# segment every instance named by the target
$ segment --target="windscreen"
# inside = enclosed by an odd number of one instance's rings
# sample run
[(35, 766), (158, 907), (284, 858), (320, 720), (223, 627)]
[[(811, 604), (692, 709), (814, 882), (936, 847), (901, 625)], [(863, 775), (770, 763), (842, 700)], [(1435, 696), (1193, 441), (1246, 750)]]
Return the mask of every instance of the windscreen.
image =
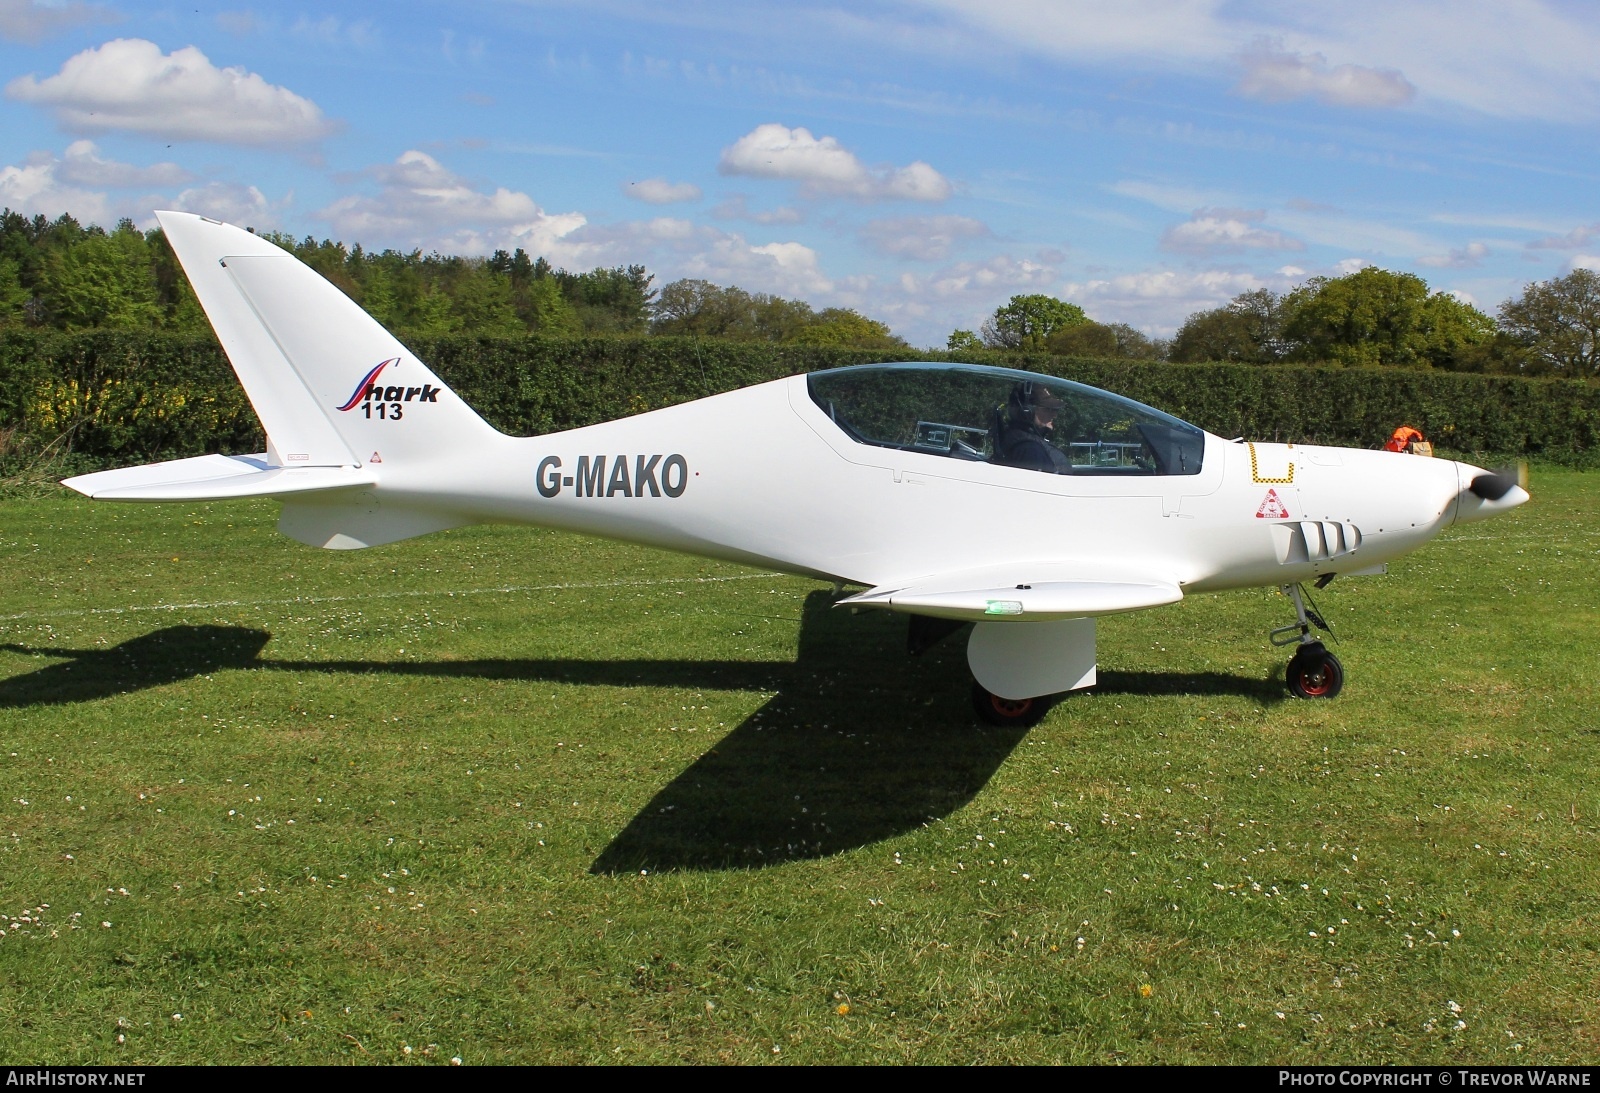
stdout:
[(1016, 370), (970, 365), (909, 363), (850, 367), (808, 375), (810, 396), (843, 433), (858, 443), (1016, 467), (1048, 473), (1102, 475), (1186, 475), (1199, 473), (1204, 449), (1204, 432), (1192, 425), (1131, 400), (1075, 382)]

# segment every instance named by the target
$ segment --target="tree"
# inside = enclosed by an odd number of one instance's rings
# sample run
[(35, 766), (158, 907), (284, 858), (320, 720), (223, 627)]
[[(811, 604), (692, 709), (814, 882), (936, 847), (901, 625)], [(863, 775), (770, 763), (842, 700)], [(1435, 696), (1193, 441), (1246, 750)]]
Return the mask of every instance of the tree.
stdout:
[(20, 325), (24, 316), (24, 307), (31, 296), (21, 284), (19, 264), (8, 258), (0, 258), (0, 327)]
[(163, 316), (158, 300), (157, 287), (146, 239), (130, 222), (124, 219), (110, 235), (95, 230), (65, 250), (54, 255), (46, 267), (44, 294), (49, 312), (56, 325), (69, 330), (95, 328), (148, 329), (160, 326)]
[(955, 329), (947, 339), (947, 351), (960, 351), (979, 350), (984, 348), (983, 342), (974, 332), (964, 329)]
[(806, 302), (765, 294), (752, 294), (737, 287), (722, 287), (700, 279), (684, 279), (665, 285), (654, 302), (651, 332), (660, 335), (712, 337), (743, 341), (887, 349), (905, 347), (905, 343), (891, 333), (888, 326), (847, 308), (828, 308), (818, 313)]
[(743, 318), (747, 317), (749, 295), (736, 288), (726, 289), (701, 279), (681, 279), (665, 286), (660, 292), (653, 308), (652, 332), (659, 334), (716, 337), (729, 335)]
[(794, 344), (869, 349), (896, 349), (905, 347), (906, 343), (893, 335), (886, 324), (868, 318), (851, 309), (828, 308), (817, 314), (814, 321), (800, 330), (793, 340)]
[(1285, 301), (1289, 313), (1282, 332), (1290, 345), (1289, 359), (1336, 362), (1341, 364), (1450, 368), (1471, 349), (1492, 340), (1495, 330), (1493, 321), (1475, 308), (1445, 293), (1430, 293), (1426, 281), (1415, 275), (1369, 267), (1341, 278), (1313, 278), (1289, 294)]
[(528, 311), (525, 321), (531, 333), (549, 337), (575, 337), (582, 333), (582, 325), (575, 310), (562, 293), (559, 282), (552, 276), (535, 278), (530, 282), (525, 295)]
[(1529, 358), (1553, 372), (1571, 376), (1592, 375), (1600, 371), (1600, 274), (1579, 267), (1564, 277), (1528, 285), (1520, 297), (1503, 303), (1499, 312), (1500, 323), (1505, 332), (1527, 351)]
[(403, 325), (403, 329), (412, 334), (424, 337), (436, 337), (456, 333), (459, 328), (449, 296), (431, 287), (417, 297)]
[(1180, 328), (1169, 349), (1170, 360), (1181, 362), (1210, 361), (1235, 361), (1253, 363), (1272, 363), (1284, 358), (1290, 348), (1284, 336), (1284, 327), (1291, 310), (1290, 299), (1263, 288), (1240, 294), (1223, 307), (1191, 315)]
[(473, 259), (453, 287), (453, 310), (461, 330), (475, 335), (508, 337), (523, 334), (527, 330), (513, 306), (513, 291), (509, 276), (498, 274), (485, 262)]
[(657, 294), (649, 287), (653, 278), (642, 264), (624, 267), (597, 268), (586, 274), (574, 274), (558, 269), (552, 274), (560, 285), (563, 294), (575, 310), (585, 331), (596, 333), (643, 333), (651, 315), (651, 306)]
[(1225, 307), (1190, 314), (1173, 339), (1168, 358), (1176, 362), (1188, 363), (1205, 361), (1254, 362), (1262, 360), (1252, 324), (1248, 317)]
[(1148, 337), (1128, 324), (1102, 324), (1091, 320), (1057, 329), (1046, 341), (1045, 348), (1051, 353), (1067, 356), (1095, 357), (1110, 359), (1155, 359), (1159, 354), (1158, 346)]
[(1081, 307), (1044, 294), (1015, 295), (984, 322), (981, 331), (984, 343), (988, 348), (1007, 349), (1040, 349), (1055, 330), (1089, 321)]

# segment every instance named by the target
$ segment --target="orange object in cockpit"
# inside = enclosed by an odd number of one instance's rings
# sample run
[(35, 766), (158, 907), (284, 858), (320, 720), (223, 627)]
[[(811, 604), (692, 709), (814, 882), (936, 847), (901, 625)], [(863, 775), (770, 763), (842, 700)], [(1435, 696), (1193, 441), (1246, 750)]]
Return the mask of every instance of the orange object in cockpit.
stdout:
[(1407, 452), (1420, 455), (1432, 455), (1432, 446), (1420, 431), (1410, 426), (1402, 426), (1396, 429), (1384, 446), (1384, 450), (1395, 452)]

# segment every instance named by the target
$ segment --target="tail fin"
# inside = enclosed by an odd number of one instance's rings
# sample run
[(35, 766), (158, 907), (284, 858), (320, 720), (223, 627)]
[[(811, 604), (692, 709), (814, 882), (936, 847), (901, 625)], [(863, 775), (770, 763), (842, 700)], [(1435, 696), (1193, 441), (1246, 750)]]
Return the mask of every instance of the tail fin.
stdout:
[(268, 436), (268, 453), (247, 457), (214, 456), (97, 473), (67, 480), (66, 484), (95, 498), (150, 501), (285, 496), (280, 530), (307, 544), (336, 548), (376, 545), (473, 521), (440, 498), (405, 490), (407, 467), (483, 446), (500, 436), (395, 338), (331, 283), (276, 245), (239, 228), (193, 214), (165, 211), (156, 215)]
[(332, 284), (279, 247), (247, 231), (194, 214), (163, 211), (156, 215), (268, 435), (270, 462), (284, 467), (343, 466), (404, 462), (497, 434), (386, 330)]

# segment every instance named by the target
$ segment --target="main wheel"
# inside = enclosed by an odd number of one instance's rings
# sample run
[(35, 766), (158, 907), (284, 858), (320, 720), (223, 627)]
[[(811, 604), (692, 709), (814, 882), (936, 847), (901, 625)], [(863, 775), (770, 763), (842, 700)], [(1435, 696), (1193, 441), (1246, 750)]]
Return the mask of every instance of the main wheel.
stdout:
[(1045, 716), (1050, 704), (1048, 698), (1044, 696), (1017, 700), (1003, 698), (988, 691), (975, 681), (972, 690), (972, 699), (974, 710), (980, 720), (989, 725), (1000, 727), (1027, 728), (1036, 724)]
[(1292, 694), (1299, 698), (1319, 698), (1330, 699), (1337, 696), (1342, 689), (1344, 673), (1340, 661), (1320, 643), (1312, 643), (1301, 647), (1292, 658), (1286, 670), (1287, 684)]

